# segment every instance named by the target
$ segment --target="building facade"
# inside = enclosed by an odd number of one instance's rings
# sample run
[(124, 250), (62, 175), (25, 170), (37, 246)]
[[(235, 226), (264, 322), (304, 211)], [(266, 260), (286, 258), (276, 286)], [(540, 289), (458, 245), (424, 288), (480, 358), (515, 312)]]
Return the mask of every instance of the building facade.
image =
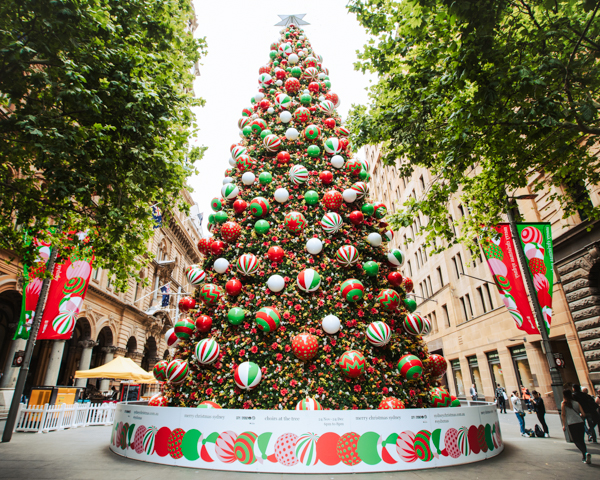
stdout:
[[(25, 390), (25, 395), (34, 386), (70, 385), (76, 370), (85, 370), (105, 364), (118, 355), (129, 357), (146, 370), (151, 370), (155, 363), (166, 356), (168, 350), (163, 335), (176, 321), (178, 294), (193, 293), (184, 273), (188, 266), (199, 263), (201, 258), (196, 246), (201, 236), (200, 225), (196, 216), (197, 208), (188, 190), (181, 194), (191, 208), (192, 217), (176, 210), (161, 227), (156, 229), (148, 245), (148, 253), (153, 261), (139, 273), (148, 285), (137, 284), (132, 278), (125, 292), (115, 292), (110, 271), (93, 269), (87, 294), (70, 340), (43, 340), (36, 342)], [(13, 362), (16, 352), (25, 350), (26, 340), (12, 340), (20, 316), (22, 295), (22, 264), (8, 252), (0, 250), (0, 373), (0, 402), (9, 405), (19, 369)], [(88, 380), (103, 391), (109, 390), (109, 380)], [(170, 295), (168, 305), (163, 306), (161, 289), (167, 285)], [(87, 379), (76, 379), (75, 384), (84, 388), (88, 383)]]
[[(448, 370), (444, 379), (453, 395), (467, 398), (471, 386), (475, 385), (480, 399), (494, 400), (495, 386), (499, 383), (509, 393), (523, 386), (542, 393), (548, 409), (555, 409), (547, 360), (542, 349), (540, 335), (528, 335), (518, 329), (500, 297), (483, 254), (473, 255), (463, 245), (455, 245), (438, 254), (430, 254), (419, 231), (428, 219), (419, 216), (411, 226), (397, 231), (392, 244), (407, 255), (401, 273), (413, 280), (417, 312), (431, 320), (432, 330), (426, 338), (430, 353), (439, 353), (448, 360)], [(559, 369), (564, 382), (571, 382), (590, 387), (599, 387), (596, 350), (599, 336), (600, 294), (595, 283), (600, 277), (594, 270), (596, 250), (593, 243), (575, 249), (568, 239), (570, 234), (582, 237), (581, 230), (586, 231), (584, 222), (575, 216), (564, 219), (558, 204), (546, 192), (531, 200), (519, 200), (519, 210), (527, 222), (551, 222), (555, 249), (555, 282), (553, 292), (553, 315), (550, 335), (553, 351), (562, 355), (565, 367)], [(426, 169), (415, 169), (410, 178), (399, 178), (396, 168), (383, 166), (379, 146), (367, 146), (365, 152), (371, 168), (370, 196), (374, 200), (383, 201), (393, 214), (409, 197), (419, 198), (433, 179)], [(449, 213), (453, 219), (460, 219), (467, 212), (458, 199), (451, 199)], [(591, 200), (597, 202), (597, 192), (592, 192)], [(574, 250), (569, 256), (568, 247)]]

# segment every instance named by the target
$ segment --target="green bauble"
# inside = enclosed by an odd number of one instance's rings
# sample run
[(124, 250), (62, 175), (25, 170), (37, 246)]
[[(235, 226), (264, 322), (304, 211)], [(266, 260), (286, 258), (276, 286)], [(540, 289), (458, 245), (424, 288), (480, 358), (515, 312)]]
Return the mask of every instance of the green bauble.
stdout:
[(211, 224), (215, 223), (215, 214), (209, 214), (208, 219), (208, 223)]
[(262, 172), (259, 176), (259, 181), (262, 185), (266, 185), (272, 182), (272, 174), (269, 172)]
[(319, 196), (317, 192), (313, 190), (308, 190), (304, 195), (305, 200), (307, 205), (314, 205), (318, 203), (319, 201)]
[(300, 101), (303, 105), (307, 105), (311, 103), (312, 99), (311, 95), (309, 94), (302, 94), (300, 97)]
[(264, 129), (266, 130), (262, 130), (260, 135), (261, 139), (263, 139), (268, 135), (272, 134), (272, 131), (268, 129)]
[(297, 78), (300, 78), (302, 74), (302, 70), (300, 67), (296, 66), (291, 69), (291, 75)]
[(242, 132), (245, 137), (249, 137), (252, 133), (252, 128), (248, 125), (242, 129)]
[(253, 104), (253, 106), (256, 102), (256, 101), (254, 97), (251, 97), (251, 104)]
[(366, 203), (361, 207), (361, 210), (363, 214), (368, 216), (372, 216), (374, 212), (374, 207), (372, 204)]
[(372, 261), (368, 261), (363, 264), (363, 269), (368, 276), (377, 276), (379, 272), (379, 266), (376, 262)]
[(291, 73), (291, 69), (292, 71), (291, 67), (286, 67), (286, 71), (289, 73)]
[(359, 177), (361, 180), (366, 182), (367, 181), (370, 179), (370, 175), (368, 171), (363, 168), (359, 173)]
[(275, 66), (279, 66), (280, 62), (278, 61), (274, 61), (273, 64)]
[(331, 87), (331, 82), (328, 80), (327, 80), (324, 82), (327, 88), (330, 89)]
[(224, 211), (222, 210), (216, 213), (215, 214), (215, 221), (218, 223), (223, 223), (227, 221), (228, 217), (227, 213)]
[(315, 145), (312, 145), (307, 148), (307, 152), (309, 156), (314, 158), (319, 156), (320, 154), (320, 149), (319, 147)]
[(276, 92), (276, 90), (274, 89), (270, 89), (269, 92), (270, 95), (274, 95)]
[(404, 304), (407, 310), (412, 313), (413, 312), (416, 310), (417, 306), (417, 305), (416, 301), (412, 298), (405, 298), (404, 300)]
[(234, 307), (229, 310), (228, 315), (228, 321), (233, 325), (240, 325), (243, 321), (245, 317), (245, 312), (242, 308), (236, 307)]
[(264, 234), (268, 232), (270, 228), (270, 225), (268, 221), (261, 219), (256, 222), (254, 226), (255, 231), (259, 234)]
[(273, 59), (277, 57), (278, 53), (276, 50), (271, 50), (269, 53), (270, 58)]

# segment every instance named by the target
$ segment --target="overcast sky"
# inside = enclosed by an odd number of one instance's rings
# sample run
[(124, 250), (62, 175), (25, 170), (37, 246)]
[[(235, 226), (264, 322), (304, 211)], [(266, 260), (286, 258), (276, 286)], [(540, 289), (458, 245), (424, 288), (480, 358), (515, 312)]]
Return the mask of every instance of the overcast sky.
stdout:
[(199, 27), (194, 34), (199, 37), (205, 37), (208, 45), (208, 55), (201, 60), (200, 76), (195, 83), (196, 95), (206, 99), (206, 106), (197, 110), (197, 120), (200, 131), (195, 144), (208, 146), (204, 159), (197, 163), (199, 175), (192, 177), (189, 182), (194, 191), (192, 195), (205, 215), (204, 228), (210, 210), (210, 200), (220, 194), (224, 172), (228, 167), (229, 147), (240, 139), (237, 123), (243, 108), (250, 106), (250, 98), (257, 93), (258, 85), (257, 80), (259, 67), (269, 61), (270, 44), (278, 40), (280, 28), (273, 25), (279, 21), (278, 14), (307, 14), (303, 19), (311, 24), (303, 27), (316, 53), (323, 56), (323, 66), (328, 68), (332, 85), (332, 91), (338, 94), (341, 102), (338, 110), (345, 119), (351, 104), (364, 104), (368, 101), (365, 88), (369, 86), (369, 77), (355, 70), (353, 65), (357, 58), (356, 51), (367, 43), (368, 37), (353, 15), (349, 13), (345, 7), (347, 0), (254, 0), (224, 0), (209, 2), (205, 0), (194, 0)]

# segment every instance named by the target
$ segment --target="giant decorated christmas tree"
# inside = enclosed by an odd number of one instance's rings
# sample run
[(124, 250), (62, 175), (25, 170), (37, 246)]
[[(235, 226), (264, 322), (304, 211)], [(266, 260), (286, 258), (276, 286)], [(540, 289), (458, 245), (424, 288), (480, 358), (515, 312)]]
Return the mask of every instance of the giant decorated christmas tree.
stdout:
[(212, 238), (200, 240), (199, 248), (205, 256), (203, 265), (189, 267), (187, 277), (196, 288), (195, 298), (184, 298), (179, 305), (187, 313), (167, 334), (167, 341), (175, 350), (172, 358), (155, 365), (155, 377), (164, 383), (162, 395), (151, 402), (168, 406), (267, 409), (360, 409), (447, 406), (451, 400), (446, 390), (436, 388), (437, 378), (446, 373), (446, 361), (438, 355), (429, 356), (421, 336), (429, 331), (429, 322), (415, 313), (416, 302), (406, 295), (413, 289), (412, 281), (398, 271), (405, 259), (401, 250), (387, 248), (394, 235), (385, 222), (386, 205), (369, 201), (369, 165), (353, 156), (348, 135), (336, 110), (340, 100), (333, 90), (322, 58), (313, 49), (303, 30), (291, 24), (281, 32), (281, 38), (271, 46), (269, 63), (259, 68), (258, 90), (238, 122), (242, 139), (230, 147), (232, 168), (227, 170), (220, 197), (213, 200), (209, 226)]

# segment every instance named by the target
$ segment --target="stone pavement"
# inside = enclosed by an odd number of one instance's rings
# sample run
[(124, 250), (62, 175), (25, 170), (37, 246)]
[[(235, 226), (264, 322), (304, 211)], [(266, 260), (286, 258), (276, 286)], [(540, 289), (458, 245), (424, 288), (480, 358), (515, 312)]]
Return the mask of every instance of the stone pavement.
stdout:
[[(44, 434), (16, 433), (9, 444), (0, 444), (0, 479), (21, 480), (69, 479), (86, 480), (103, 480), (108, 478), (156, 480), (200, 479), (208, 477), (212, 480), (253, 480), (258, 474), (213, 471), (164, 466), (129, 460), (111, 453), (108, 448), (111, 431), (109, 427), (88, 427)], [(505, 444), (505, 452), (492, 459), (464, 466), (403, 472), (345, 475), (305, 475), (259, 474), (271, 478), (280, 477), (286, 480), (299, 480), (303, 477), (313, 480), (341, 480), (368, 476), (369, 480), (404, 479), (411, 480), (424, 479), (465, 480), (486, 479), (519, 480), (527, 476), (535, 479), (600, 478), (600, 445), (590, 445), (589, 450), (592, 455), (592, 465), (586, 465), (580, 462), (580, 453), (573, 444), (566, 444), (557, 415), (548, 415), (547, 420), (552, 438), (524, 438), (519, 435), (518, 423), (514, 413), (505, 414), (499, 415)], [(538, 419), (534, 415), (527, 415), (526, 426), (531, 429)]]

